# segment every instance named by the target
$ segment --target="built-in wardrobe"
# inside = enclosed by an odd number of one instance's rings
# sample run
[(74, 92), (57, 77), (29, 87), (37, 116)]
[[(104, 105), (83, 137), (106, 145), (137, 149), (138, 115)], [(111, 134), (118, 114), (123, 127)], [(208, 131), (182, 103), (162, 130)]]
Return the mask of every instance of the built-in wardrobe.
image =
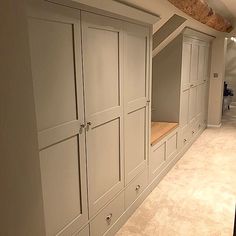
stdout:
[(212, 37), (198, 32), (188, 28), (186, 29), (153, 58), (152, 75), (152, 108), (151, 149), (149, 165), (150, 171), (150, 177), (154, 179), (167, 171), (173, 164), (191, 145), (207, 126), (208, 95), (209, 85), (209, 67), (210, 53)]
[[(166, 84), (156, 90), (154, 82), (153, 93), (163, 95), (162, 106), (171, 109), (166, 102), (176, 106), (165, 121), (174, 123), (174, 129), (162, 138), (151, 143), (151, 48), (152, 26), (128, 20), (108, 14), (82, 10), (78, 8), (41, 1), (31, 1), (28, 5), (29, 40), (38, 137), (38, 142), (46, 236), (91, 236), (114, 235), (156, 185), (171, 166), (180, 156), (180, 147), (190, 142), (190, 134), (204, 128), (205, 114), (199, 112), (197, 97), (206, 96), (207, 82), (201, 76), (205, 75), (206, 69), (201, 67), (202, 57), (207, 61), (205, 51), (202, 56), (201, 41), (187, 41), (182, 35), (177, 48), (180, 55), (172, 58), (173, 65), (166, 67), (166, 71), (171, 71), (173, 67), (180, 66), (173, 78), (166, 79)], [(197, 68), (198, 76), (193, 78), (196, 72), (192, 68), (195, 64), (194, 60), (199, 61)], [(167, 100), (168, 93), (161, 93), (162, 89), (172, 91)], [(165, 57), (166, 47), (159, 55)], [(157, 107), (156, 114), (163, 113)], [(205, 103), (207, 99), (202, 99), (201, 104)], [(208, 48), (208, 44), (202, 44)], [(176, 100), (170, 97), (176, 96)]]
[(51, 3), (36, 2), (29, 4), (28, 15), (29, 34), (34, 92), (37, 122), (39, 151), (46, 231), (46, 235), (77, 235), (82, 236), (86, 235), (97, 236), (108, 234), (111, 227), (124, 213), (144, 190), (148, 184), (148, 173), (147, 164), (149, 149), (149, 139), (150, 101), (149, 97), (150, 69), (150, 39), (151, 27), (117, 19), (93, 13)]

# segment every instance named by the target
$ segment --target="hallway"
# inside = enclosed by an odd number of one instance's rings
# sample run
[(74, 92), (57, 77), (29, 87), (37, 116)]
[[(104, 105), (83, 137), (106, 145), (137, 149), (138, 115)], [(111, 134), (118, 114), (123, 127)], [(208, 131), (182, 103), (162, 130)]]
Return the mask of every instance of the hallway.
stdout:
[(236, 105), (230, 105), (230, 110), (226, 110), (224, 113), (223, 117), (222, 118), (222, 123), (226, 126), (231, 126), (236, 127)]
[(236, 113), (236, 107), (232, 107), (230, 111), (225, 114), (222, 127), (216, 129), (210, 128), (205, 131), (170, 172), (166, 176), (133, 215), (118, 233), (116, 236), (214, 236), (232, 236), (234, 217), (234, 210), (236, 199), (236, 117), (232, 118)]

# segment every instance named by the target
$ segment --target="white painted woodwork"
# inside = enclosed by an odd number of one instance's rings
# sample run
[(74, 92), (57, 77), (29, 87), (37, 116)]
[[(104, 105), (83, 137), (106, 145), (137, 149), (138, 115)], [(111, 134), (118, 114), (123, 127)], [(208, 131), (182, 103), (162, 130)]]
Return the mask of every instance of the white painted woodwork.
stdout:
[[(45, 215), (45, 220), (47, 235), (54, 235), (59, 232), (70, 223), (80, 217), (82, 211), (81, 206), (81, 186), (80, 182), (78, 156), (79, 156), (78, 143), (77, 137), (73, 137), (69, 139), (41, 151), (40, 152), (40, 161), (44, 203)], [(67, 234), (73, 232), (69, 228), (64, 230)]]
[(198, 64), (198, 80), (202, 82), (203, 80), (204, 82), (205, 76), (205, 70), (206, 66), (205, 62), (206, 54), (206, 46), (201, 44), (199, 46)]
[(203, 99), (202, 100), (203, 96), (203, 90), (202, 92), (203, 88), (203, 84), (199, 84), (196, 89), (196, 114), (197, 116), (201, 116), (202, 111)]
[(90, 235), (89, 232), (89, 226), (87, 226), (79, 232), (73, 235), (74, 236), (89, 236)]
[(189, 127), (190, 126), (185, 126), (182, 130), (182, 134), (181, 147), (183, 147), (189, 143), (191, 138), (191, 131)]
[(117, 194), (124, 187), (123, 168), (123, 77), (123, 56), (123, 33), (122, 29), (123, 25), (121, 21), (98, 15), (86, 12), (82, 12), (82, 34), (83, 56), (84, 81), (85, 101), (85, 111), (86, 123), (91, 122), (91, 125), (87, 125), (86, 139), (87, 143), (87, 156), (89, 207), (91, 217)]
[(146, 145), (146, 137), (147, 129), (146, 122), (147, 124), (146, 113), (146, 107), (144, 107), (139, 110), (129, 113), (126, 120), (126, 128), (125, 132), (127, 133), (126, 136), (126, 152), (125, 150), (126, 158), (126, 174), (127, 182), (131, 181), (137, 174), (145, 168), (147, 156), (146, 154), (147, 150)]
[(182, 58), (182, 76), (181, 80), (182, 88), (183, 90), (187, 88), (189, 88), (190, 79), (191, 59), (192, 46), (191, 43), (187, 42), (185, 42), (183, 43)]
[(159, 144), (153, 146), (151, 151), (149, 167), (150, 171), (150, 179), (152, 180), (159, 174), (161, 169), (165, 162), (166, 152), (166, 142)]
[(125, 31), (124, 40), (124, 101), (125, 121), (124, 125), (125, 129), (125, 181), (127, 185), (137, 174), (144, 170), (147, 164), (148, 142), (148, 127), (149, 123), (148, 119), (149, 103), (147, 103), (149, 86), (149, 72), (148, 68), (149, 62), (149, 28), (129, 23), (125, 23), (124, 26)]
[(191, 65), (190, 78), (190, 82), (191, 84), (195, 84), (197, 82), (198, 78), (198, 60), (199, 48), (198, 44), (192, 44), (191, 59)]
[(203, 95), (202, 93), (202, 107), (201, 105), (202, 113), (202, 122), (205, 127), (207, 125), (208, 109), (208, 105), (209, 89), (209, 85), (207, 81), (201, 86), (203, 86), (202, 91)]
[(39, 149), (43, 196), (44, 204), (44, 211), (47, 236), (56, 235), (71, 235), (82, 227), (88, 219), (85, 154), (85, 134), (80, 132), (80, 124), (84, 123), (83, 89), (82, 76), (81, 51), (80, 42), (81, 38), (80, 33), (80, 12), (75, 10), (52, 4), (35, 2), (29, 9), (28, 14), (29, 33), (34, 91), (39, 142)]
[(110, 229), (115, 223), (125, 210), (124, 196), (124, 192), (123, 192), (120, 194), (110, 203), (91, 221), (90, 226), (90, 235), (93, 236), (100, 236), (106, 234), (104, 233)]
[(125, 209), (129, 208), (134, 201), (138, 198), (143, 191), (144, 191), (148, 184), (148, 174), (147, 167), (145, 170), (132, 181), (125, 190)]
[(174, 135), (169, 138), (166, 142), (166, 158), (167, 160), (172, 158), (177, 151), (177, 133), (174, 134)]
[[(74, 66), (74, 60), (73, 55), (74, 51), (73, 40), (73, 24), (68, 24), (38, 19), (31, 19), (29, 22), (31, 37), (31, 53), (33, 60), (32, 66), (34, 81), (34, 90), (36, 105), (37, 103), (36, 109), (38, 128), (39, 131), (51, 128), (76, 119), (76, 99), (74, 89), (75, 89)], [(40, 53), (42, 47), (48, 53), (46, 57), (44, 53)], [(56, 92), (52, 92), (53, 89)]]
[(190, 88), (189, 99), (189, 122), (190, 122), (196, 117), (197, 111), (197, 86), (192, 87)]
[(205, 58), (204, 65), (205, 63), (204, 72), (204, 81), (206, 80), (207, 82), (210, 78), (210, 65), (209, 60), (210, 48), (209, 43), (205, 48), (206, 52), (205, 50)]
[(180, 126), (183, 127), (187, 125), (189, 121), (189, 100), (190, 90), (188, 89), (184, 91), (183, 91), (181, 95), (181, 99), (180, 114)]

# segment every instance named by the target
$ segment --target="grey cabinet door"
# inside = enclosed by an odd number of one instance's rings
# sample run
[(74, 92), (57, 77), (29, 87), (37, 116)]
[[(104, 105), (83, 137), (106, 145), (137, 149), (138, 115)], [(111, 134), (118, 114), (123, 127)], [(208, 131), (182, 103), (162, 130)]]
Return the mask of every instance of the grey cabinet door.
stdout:
[(124, 125), (125, 129), (125, 182), (128, 183), (139, 173), (144, 169), (147, 163), (148, 139), (148, 121), (149, 105), (147, 102), (148, 98), (149, 80), (149, 43), (149, 28), (129, 23), (125, 23), (124, 57), (124, 100), (125, 121)]
[(83, 91), (80, 42), (81, 38), (80, 33), (80, 11), (62, 7), (58, 5), (42, 2), (36, 2), (29, 6), (28, 17), (32, 72), (37, 121), (39, 145), (39, 151), (41, 171), (43, 197), (46, 231), (46, 235), (71, 235), (78, 230), (88, 220), (87, 199), (86, 176), (85, 139), (85, 133), (80, 132), (80, 125), (84, 123)]
[(88, 176), (89, 208), (91, 216), (93, 215), (119, 192), (124, 187), (123, 158), (123, 71), (122, 67), (123, 57), (123, 37), (122, 22), (111, 18), (97, 15), (92, 13), (82, 12), (82, 34), (83, 56), (84, 75), (85, 107), (85, 113), (87, 126), (86, 139), (87, 154)]

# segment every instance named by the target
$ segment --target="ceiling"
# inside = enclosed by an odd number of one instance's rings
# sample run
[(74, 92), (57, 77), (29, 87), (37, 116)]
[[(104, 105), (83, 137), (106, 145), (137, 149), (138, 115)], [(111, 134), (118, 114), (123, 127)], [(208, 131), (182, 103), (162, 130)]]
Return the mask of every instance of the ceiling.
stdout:
[(206, 0), (211, 8), (213, 8), (216, 12), (229, 19), (236, 18), (236, 4), (235, 0)]

